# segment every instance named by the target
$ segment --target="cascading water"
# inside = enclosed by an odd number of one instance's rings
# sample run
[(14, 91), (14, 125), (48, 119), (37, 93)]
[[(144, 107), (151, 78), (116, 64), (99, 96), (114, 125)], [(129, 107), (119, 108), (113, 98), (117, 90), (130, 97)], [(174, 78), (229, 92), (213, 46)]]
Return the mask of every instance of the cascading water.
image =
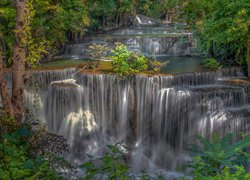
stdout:
[[(68, 139), (71, 146), (71, 151), (68, 158), (72, 161), (78, 163), (82, 161), (86, 158), (86, 153), (95, 154), (99, 153), (105, 145), (122, 141), (129, 146), (129, 162), (134, 172), (146, 168), (149, 172), (153, 172), (157, 169), (165, 169), (172, 170), (187, 160), (186, 149), (188, 144), (194, 143), (196, 134), (210, 135), (214, 131), (218, 131), (222, 134), (229, 131), (238, 132), (250, 130), (249, 123), (250, 118), (249, 93), (249, 85), (238, 85), (230, 81), (233, 77), (242, 78), (243, 75), (239, 68), (233, 68), (212, 72), (191, 73), (176, 75), (154, 76), (151, 77), (140, 75), (126, 79), (120, 79), (113, 75), (81, 74), (79, 73), (74, 76), (69, 75), (74, 74), (74, 70), (52, 71), (43, 71), (34, 73), (34, 80), (41, 88), (38, 93), (41, 105), (41, 113), (45, 116), (49, 129), (53, 132), (64, 136)], [(30, 96), (27, 96), (26, 102), (31, 102)], [(26, 104), (32, 107), (32, 102)], [(27, 86), (27, 92), (31, 87)]]
[[(108, 34), (91, 37), (86, 37), (85, 42), (77, 44), (68, 45), (67, 48), (66, 53), (63, 57), (80, 58), (85, 58), (89, 57), (90, 50), (88, 46), (95, 44), (105, 44), (111, 48), (114, 48), (115, 46), (114, 42), (119, 42), (124, 44), (131, 50), (136, 51), (140, 51), (147, 55), (151, 55), (153, 54), (157, 56), (161, 55), (162, 56), (178, 56), (195, 55), (195, 43), (191, 33), (180, 32), (178, 33), (162, 32), (162, 34), (153, 34), (152, 31), (150, 35), (140, 31), (135, 34), (130, 34), (124, 35), (117, 32), (114, 34)], [(163, 26), (162, 31), (165, 31)]]
[(178, 25), (174, 27), (170, 25), (164, 24), (159, 24), (150, 18), (143, 17), (137, 16), (135, 20), (137, 21), (137, 25), (133, 27), (127, 29), (123, 29), (117, 30), (113, 32), (109, 32), (104, 34), (98, 34), (86, 36), (82, 42), (77, 44), (72, 44), (67, 46), (66, 51), (63, 57), (80, 59), (83, 58), (89, 58), (91, 50), (88, 46), (95, 44), (99, 44), (106, 45), (111, 48), (115, 48), (115, 43), (119, 42), (125, 44), (130, 50), (135, 51), (139, 51), (149, 56), (153, 55), (160, 56), (178, 56), (195, 55), (196, 44), (192, 34), (190, 31), (184, 30), (183, 25)]

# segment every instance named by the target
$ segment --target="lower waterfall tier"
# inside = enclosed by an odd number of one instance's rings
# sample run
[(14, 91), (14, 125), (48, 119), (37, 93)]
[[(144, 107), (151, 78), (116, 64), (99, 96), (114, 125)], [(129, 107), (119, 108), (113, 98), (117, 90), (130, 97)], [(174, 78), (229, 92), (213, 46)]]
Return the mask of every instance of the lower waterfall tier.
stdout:
[[(188, 159), (186, 152), (187, 146), (195, 142), (195, 134), (201, 134), (208, 137), (212, 132), (217, 131), (222, 134), (229, 132), (249, 132), (250, 113), (248, 85), (240, 86), (236, 84), (225, 82), (234, 77), (240, 78), (244, 78), (239, 68), (235, 68), (230, 70), (226, 69), (215, 72), (209, 72), (191, 73), (172, 76), (155, 76), (151, 77), (138, 75), (127, 79), (119, 79), (114, 75), (75, 74), (73, 69), (58, 71), (40, 71), (34, 73), (33, 84), (38, 83), (40, 89), (38, 93), (40, 110), (36, 111), (33, 107), (32, 112), (47, 121), (48, 126), (51, 131), (64, 136), (68, 139), (71, 146), (71, 150), (68, 158), (72, 161), (78, 163), (82, 161), (86, 158), (86, 154), (97, 154), (101, 152), (103, 147), (108, 144), (113, 144), (119, 141), (123, 141), (129, 147), (130, 165), (135, 172), (145, 168), (152, 172), (158, 169), (174, 169)], [(32, 86), (28, 85), (25, 92), (26, 102), (27, 106), (32, 107)]]

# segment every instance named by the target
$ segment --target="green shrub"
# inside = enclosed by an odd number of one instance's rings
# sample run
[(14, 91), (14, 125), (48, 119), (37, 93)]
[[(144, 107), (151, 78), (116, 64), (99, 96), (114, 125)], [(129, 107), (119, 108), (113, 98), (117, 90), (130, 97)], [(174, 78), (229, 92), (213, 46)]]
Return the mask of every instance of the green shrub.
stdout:
[[(140, 173), (134, 174), (131, 173), (128, 166), (125, 161), (127, 155), (124, 152), (124, 150), (127, 151), (127, 147), (123, 145), (123, 142), (119, 142), (113, 145), (107, 145), (107, 151), (105, 154), (100, 157), (96, 157), (91, 155), (88, 155), (89, 159), (90, 160), (80, 165), (80, 168), (84, 170), (86, 175), (84, 179), (88, 180), (97, 179), (122, 180), (142, 179), (143, 180), (151, 180), (155, 179), (144, 170), (141, 170)], [(155, 174), (156, 179), (160, 180), (167, 179), (158, 173)]]
[(32, 117), (25, 116), (25, 123), (18, 124), (14, 118), (10, 117), (4, 112), (0, 110), (0, 179), (8, 180), (11, 179), (26, 179), (30, 180), (37, 179), (60, 179), (60, 173), (64, 173), (66, 176), (65, 172), (56, 172), (59, 170), (64, 169), (69, 175), (73, 170), (67, 161), (57, 156), (67, 151), (68, 148), (65, 139), (59, 136), (50, 133), (41, 126), (33, 125), (34, 128), (31, 128), (31, 124), (34, 124)]
[(221, 68), (221, 65), (220, 64), (216, 59), (212, 58), (207, 58), (205, 61), (205, 67), (212, 70), (217, 70)]
[(184, 4), (184, 17), (189, 25), (194, 28), (197, 41), (197, 46), (202, 52), (215, 58), (221, 62), (228, 64), (246, 64), (246, 58), (247, 42), (250, 38), (249, 27), (249, 19), (250, 15), (249, 6), (249, 0), (232, 1), (224, 0), (191, 0)]
[(190, 148), (191, 153), (192, 161), (187, 165), (193, 169), (192, 174), (194, 177), (209, 176), (225, 176), (225, 168), (229, 168), (230, 174), (236, 174), (239, 170), (239, 166), (244, 166), (248, 164), (249, 157), (249, 153), (247, 153), (246, 148), (250, 147), (250, 136), (243, 136), (242, 139), (234, 143), (233, 144), (232, 138), (233, 140), (233, 135), (229, 133), (222, 138), (216, 133), (212, 135), (211, 141), (200, 136), (197, 137), (201, 145), (193, 145), (191, 149)]
[(206, 180), (246, 180), (250, 179), (250, 173), (247, 173), (244, 168), (243, 166), (236, 166), (236, 171), (232, 173), (230, 170), (230, 167), (225, 167), (223, 170), (221, 174), (218, 174), (214, 176), (204, 176), (200, 175), (195, 177), (194, 179), (201, 180), (199, 179)]
[(113, 54), (111, 57), (113, 61), (112, 63), (113, 71), (118, 74), (119, 77), (128, 76), (132, 74), (144, 71), (148, 69), (148, 59), (143, 55), (142, 54), (133, 52), (128, 50), (126, 46), (122, 44), (118, 44), (116, 48), (117, 49), (115, 49), (111, 51)]
[(121, 149), (125, 147), (123, 145), (122, 143), (118, 143), (114, 145), (109, 145), (107, 146), (108, 150), (100, 159), (94, 159), (94, 157), (90, 156), (90, 160), (84, 164), (80, 165), (80, 168), (84, 169), (86, 173), (86, 175), (85, 179), (90, 179), (88, 180), (94, 179), (98, 177), (101, 179), (105, 178), (103, 177), (108, 177), (108, 179), (127, 179), (128, 175), (128, 168), (126, 164), (124, 162), (122, 157), (123, 153)]
[(29, 148), (28, 139), (31, 135), (31, 131), (25, 127), (20, 127), (11, 133), (7, 133), (1, 134), (0, 141), (0, 177), (3, 179), (29, 179), (54, 178), (58, 178), (55, 171), (51, 170), (49, 162), (41, 156), (36, 156), (38, 157), (33, 158), (29, 156)]

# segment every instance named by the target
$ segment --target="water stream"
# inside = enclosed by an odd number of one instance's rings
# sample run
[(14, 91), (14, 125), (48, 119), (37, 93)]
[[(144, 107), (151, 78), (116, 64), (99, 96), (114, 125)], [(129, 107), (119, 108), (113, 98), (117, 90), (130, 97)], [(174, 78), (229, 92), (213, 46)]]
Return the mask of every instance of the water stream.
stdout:
[[(105, 145), (123, 141), (129, 148), (130, 165), (135, 172), (146, 168), (149, 172), (153, 172), (157, 169), (164, 169), (173, 170), (187, 160), (186, 149), (188, 144), (195, 143), (195, 134), (201, 134), (206, 136), (217, 130), (222, 134), (226, 132), (234, 132), (249, 131), (250, 110), (249, 101), (249, 85), (237, 85), (229, 80), (237, 78), (244, 78), (243, 72), (238, 68), (226, 69), (215, 72), (196, 72), (176, 75), (152, 76), (137, 75), (127, 79), (119, 79), (114, 75), (78, 74), (72, 76), (76, 70), (70, 69), (51, 71), (38, 71), (34, 73), (32, 84), (38, 84), (40, 88), (38, 94), (40, 98), (40, 110), (32, 112), (47, 121), (50, 131), (64, 136), (68, 139), (71, 146), (71, 151), (68, 157), (72, 162), (79, 163), (85, 159), (87, 153), (92, 154), (96, 154), (100, 153)], [(32, 100), (31, 90), (31, 86), (25, 90), (26, 103), (32, 107)]]
[(131, 27), (128, 29), (122, 29), (105, 33), (106, 34), (97, 34), (86, 36), (81, 43), (71, 44), (66, 47), (66, 51), (63, 57), (78, 59), (85, 58), (89, 58), (91, 50), (89, 47), (90, 45), (97, 44), (105, 45), (111, 48), (115, 48), (115, 43), (119, 42), (125, 44), (130, 50), (135, 51), (139, 51), (143, 53), (148, 56), (153, 56), (151, 55), (160, 56), (179, 56), (196, 55), (196, 50), (195, 52), (196, 44), (191, 31), (185, 30), (183, 26), (179, 25), (174, 26), (166, 25), (161, 25), (147, 26), (146, 22), (140, 24), (145, 26), (139, 26)]

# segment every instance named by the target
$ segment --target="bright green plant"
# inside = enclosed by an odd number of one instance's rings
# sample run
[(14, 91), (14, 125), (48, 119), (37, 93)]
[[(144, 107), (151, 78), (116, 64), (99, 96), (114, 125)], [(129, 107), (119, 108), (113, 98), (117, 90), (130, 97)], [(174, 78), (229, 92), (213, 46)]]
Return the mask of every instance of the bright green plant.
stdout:
[(250, 179), (250, 173), (247, 173), (244, 168), (243, 166), (236, 166), (236, 171), (232, 173), (233, 172), (231, 172), (229, 167), (226, 167), (224, 168), (222, 173), (220, 174), (218, 174), (214, 176), (204, 176), (200, 175), (195, 177), (194, 179), (197, 180), (201, 180), (199, 179), (206, 180), (212, 180), (210, 179), (215, 180), (246, 180)]
[(114, 54), (111, 57), (112, 61), (113, 60), (112, 64), (113, 68), (113, 71), (118, 74), (119, 77), (128, 76), (135, 73), (141, 72), (147, 70), (148, 66), (148, 60), (144, 55), (130, 51), (129, 51), (125, 45), (121, 44), (120, 44), (115, 48), (117, 49), (110, 51)]
[(250, 136), (245, 136), (240, 140), (234, 143), (232, 140), (234, 136), (230, 133), (221, 138), (218, 134), (214, 133), (212, 136), (211, 140), (206, 139), (199, 135), (198, 138), (200, 145), (194, 145), (191, 149), (191, 156), (193, 160), (187, 165), (193, 169), (192, 175), (195, 177), (206, 176), (224, 176), (224, 170), (227, 166), (230, 170), (230, 173), (234, 174), (239, 170), (238, 166), (244, 166), (248, 163), (249, 157), (249, 153), (247, 153), (246, 148), (250, 147)]
[(195, 34), (198, 41), (198, 46), (200, 50), (208, 55), (228, 64), (241, 64), (245, 63), (246, 57), (246, 52), (247, 42), (250, 37), (249, 29), (250, 19), (249, 21), (250, 14), (249, 7), (250, 9), (249, 0), (241, 0), (237, 1), (229, 0), (189, 0), (185, 5), (185, 16), (188, 24), (195, 28)]
[(209, 69), (214, 70), (220, 69), (221, 67), (220, 63), (215, 59), (213, 58), (207, 58), (206, 57), (204, 66)]
[(123, 153), (122, 149), (127, 147), (125, 147), (122, 143), (117, 143), (114, 145), (107, 145), (108, 151), (99, 159), (94, 159), (94, 157), (90, 156), (89, 155), (90, 160), (84, 164), (80, 165), (80, 168), (84, 169), (86, 173), (86, 175), (85, 179), (89, 180), (97, 178), (102, 179), (106, 177), (106, 178), (111, 180), (114, 179), (128, 179), (128, 168), (124, 161), (123, 160)]

